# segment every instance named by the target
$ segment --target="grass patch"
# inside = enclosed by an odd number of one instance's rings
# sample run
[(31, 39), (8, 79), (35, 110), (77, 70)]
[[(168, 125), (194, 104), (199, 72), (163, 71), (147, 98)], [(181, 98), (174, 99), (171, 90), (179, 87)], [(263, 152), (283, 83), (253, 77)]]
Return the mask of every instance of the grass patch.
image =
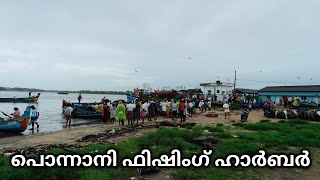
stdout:
[[(240, 129), (251, 130), (253, 132), (231, 132), (228, 127), (222, 125), (212, 126), (196, 126), (190, 129), (170, 128), (161, 128), (156, 131), (147, 133), (140, 137), (132, 138), (118, 144), (96, 144), (72, 150), (80, 154), (97, 153), (103, 153), (111, 148), (116, 149), (118, 153), (119, 166), (123, 158), (131, 158), (143, 149), (147, 148), (151, 150), (154, 157), (158, 157), (162, 154), (168, 154), (173, 149), (180, 149), (183, 157), (189, 157), (194, 153), (201, 153), (203, 147), (192, 142), (192, 138), (205, 135), (212, 136), (219, 138), (219, 142), (215, 147), (214, 153), (211, 157), (213, 163), (216, 158), (224, 158), (230, 154), (242, 154), (255, 155), (259, 149), (265, 149), (269, 152), (286, 153), (294, 147), (296, 150), (304, 148), (316, 149), (318, 153), (320, 146), (320, 125), (301, 120), (285, 120), (277, 123), (264, 120), (254, 124), (240, 123), (233, 124)], [(136, 176), (136, 168), (78, 168), (74, 169), (70, 168), (12, 168), (8, 160), (0, 156), (0, 179), (40, 179), (49, 179), (53, 176), (57, 176), (60, 179), (74, 178), (79, 179), (128, 179), (129, 177)], [(185, 168), (173, 169), (172, 174), (174, 179), (188, 179), (218, 179), (260, 179), (260, 169), (248, 168), (216, 168), (212, 166), (207, 168)], [(59, 154), (65, 154), (66, 151), (59, 149), (53, 149), (48, 153)]]

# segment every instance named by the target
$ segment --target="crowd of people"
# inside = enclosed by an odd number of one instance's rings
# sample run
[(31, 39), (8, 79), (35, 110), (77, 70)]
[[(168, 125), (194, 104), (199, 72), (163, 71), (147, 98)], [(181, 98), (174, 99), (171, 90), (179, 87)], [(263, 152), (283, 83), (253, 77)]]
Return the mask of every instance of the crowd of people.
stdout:
[[(196, 99), (188, 100), (183, 98), (178, 100), (173, 100), (173, 99), (169, 101), (166, 99), (155, 101), (144, 101), (137, 99), (134, 101), (130, 101), (126, 102), (122, 101), (116, 101), (112, 102), (104, 97), (98, 105), (96, 105), (95, 110), (97, 112), (101, 112), (102, 120), (103, 123), (113, 123), (116, 121), (121, 125), (125, 125), (126, 120), (128, 125), (138, 124), (141, 120), (143, 124), (145, 120), (152, 121), (152, 120), (156, 121), (159, 116), (170, 118), (173, 120), (180, 119), (180, 122), (185, 122), (187, 117), (191, 117), (194, 113), (195, 108), (199, 109), (200, 112), (210, 111), (212, 106), (212, 101), (208, 100), (204, 100)], [(70, 105), (65, 112), (65, 116), (67, 121), (66, 125), (70, 125), (71, 115), (73, 110)]]

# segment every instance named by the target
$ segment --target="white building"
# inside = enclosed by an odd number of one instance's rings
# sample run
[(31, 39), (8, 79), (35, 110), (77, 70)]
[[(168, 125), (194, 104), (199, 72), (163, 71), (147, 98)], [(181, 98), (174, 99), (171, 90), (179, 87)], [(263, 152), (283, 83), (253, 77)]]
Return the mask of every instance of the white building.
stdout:
[(225, 83), (218, 81), (214, 82), (216, 83), (201, 83), (200, 86), (202, 91), (206, 98), (211, 97), (213, 98), (213, 101), (218, 102), (223, 102), (224, 100), (228, 100), (231, 95), (232, 95), (232, 91), (234, 87), (235, 86), (231, 83)]

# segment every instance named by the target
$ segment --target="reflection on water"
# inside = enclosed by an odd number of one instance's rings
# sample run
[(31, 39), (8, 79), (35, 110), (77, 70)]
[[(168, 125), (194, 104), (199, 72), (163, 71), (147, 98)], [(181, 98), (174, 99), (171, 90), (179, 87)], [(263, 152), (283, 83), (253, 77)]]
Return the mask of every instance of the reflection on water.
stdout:
[[(64, 99), (72, 102), (76, 102), (78, 94), (74, 94), (70, 93), (67, 95), (60, 95), (56, 93), (41, 93), (41, 95), (38, 103), (34, 104), (38, 110), (40, 114), (38, 121), (40, 126), (39, 131), (34, 130), (35, 135), (37, 133), (57, 131), (62, 129), (65, 124), (65, 120), (62, 114), (62, 100)], [(123, 95), (114, 95), (92, 94), (82, 94), (83, 99), (82, 102), (99, 102), (104, 97), (113, 101), (119, 99), (123, 99), (127, 98)], [(25, 103), (0, 103), (0, 110), (8, 114), (13, 113), (13, 108), (18, 107), (22, 114), (26, 107), (31, 104)], [(0, 98), (9, 97), (28, 97), (28, 92), (14, 92), (0, 91)], [(97, 121), (95, 120), (73, 119), (72, 123), (77, 124), (84, 124), (93, 121)], [(26, 135), (32, 133), (31, 129), (30, 131), (31, 126), (22, 134)], [(6, 118), (1, 112), (0, 117)], [(0, 137), (4, 135), (4, 133), (0, 133)], [(6, 136), (11, 134), (5, 133)], [(31, 94), (35, 95), (36, 93)]]

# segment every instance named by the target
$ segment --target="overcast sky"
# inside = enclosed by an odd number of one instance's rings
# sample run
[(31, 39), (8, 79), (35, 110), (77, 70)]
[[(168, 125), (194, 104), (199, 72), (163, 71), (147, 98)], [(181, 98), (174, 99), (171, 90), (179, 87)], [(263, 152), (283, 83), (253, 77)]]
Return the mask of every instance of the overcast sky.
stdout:
[(37, 0), (19, 1), (11, 0), (9, 1), (0, 1), (0, 86), (71, 90), (87, 89), (96, 90), (128, 90), (147, 82), (154, 88), (166, 86), (176, 87), (181, 85), (192, 88), (196, 87), (203, 82), (226, 81), (234, 78), (234, 71), (237, 70), (238, 81), (236, 86), (246, 88), (260, 88), (273, 85), (320, 84), (319, 62), (320, 52), (320, 25), (319, 21), (320, 13), (320, 1), (316, 0), (301, 1), (297, 0), (238, 0), (228, 1), (200, 0), (196, 1), (182, 0), (164, 0), (160, 1), (146, 0), (89, 0), (85, 1), (81, 0)]

